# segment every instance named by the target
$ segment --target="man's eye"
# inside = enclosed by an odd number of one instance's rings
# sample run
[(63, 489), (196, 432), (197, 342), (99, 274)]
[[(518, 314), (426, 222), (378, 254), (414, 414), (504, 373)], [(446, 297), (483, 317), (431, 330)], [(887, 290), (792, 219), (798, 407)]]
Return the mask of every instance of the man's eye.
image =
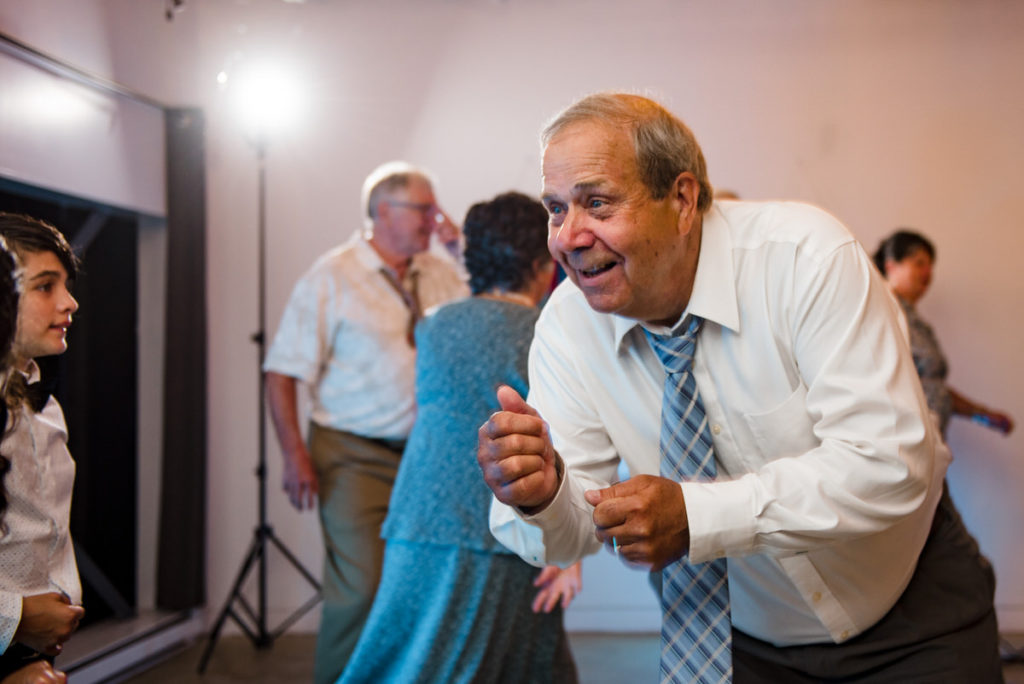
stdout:
[(553, 205), (548, 207), (549, 214), (553, 216), (561, 214), (564, 211), (562, 207), (558, 205)]
[(597, 209), (602, 207), (606, 204), (603, 199), (594, 198), (589, 200), (588, 207), (592, 209)]

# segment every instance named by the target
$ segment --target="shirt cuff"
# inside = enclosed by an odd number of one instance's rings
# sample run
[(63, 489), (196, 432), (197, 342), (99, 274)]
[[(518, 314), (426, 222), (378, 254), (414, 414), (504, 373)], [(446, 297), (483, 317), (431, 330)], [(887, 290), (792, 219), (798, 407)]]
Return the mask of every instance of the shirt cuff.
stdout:
[(0, 591), (0, 654), (5, 653), (12, 641), (20, 623), (22, 611), (22, 598), (20, 594)]
[(697, 564), (728, 556), (745, 555), (753, 552), (756, 527), (757, 513), (754, 509), (751, 477), (746, 476), (736, 480), (721, 482), (687, 482), (681, 484), (687, 514), (690, 539), (689, 546), (689, 559), (692, 564)]
[(601, 546), (594, 535), (593, 508), (584, 498), (584, 492), (596, 486), (591, 482), (572, 477), (567, 468), (555, 497), (545, 509), (534, 515), (527, 515), (519, 511), (524, 521), (537, 526), (543, 530), (544, 550), (544, 564), (567, 568), (585, 556), (597, 551)]

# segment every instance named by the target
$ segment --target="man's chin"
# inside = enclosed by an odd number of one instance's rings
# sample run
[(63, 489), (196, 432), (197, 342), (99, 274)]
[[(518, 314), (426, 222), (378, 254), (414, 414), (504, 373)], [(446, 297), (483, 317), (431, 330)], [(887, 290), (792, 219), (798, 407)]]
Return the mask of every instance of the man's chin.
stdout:
[(621, 310), (623, 307), (623, 303), (617, 299), (606, 294), (592, 293), (583, 288), (583, 292), (589, 306), (595, 311), (606, 314), (613, 314), (624, 315)]

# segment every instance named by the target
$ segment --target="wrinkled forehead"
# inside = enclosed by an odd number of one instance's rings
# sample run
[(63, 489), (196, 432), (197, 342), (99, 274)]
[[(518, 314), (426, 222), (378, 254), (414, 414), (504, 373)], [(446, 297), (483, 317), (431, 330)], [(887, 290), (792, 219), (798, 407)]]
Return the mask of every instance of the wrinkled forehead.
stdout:
[(632, 143), (627, 133), (621, 129), (597, 121), (585, 121), (571, 124), (552, 137), (544, 149), (542, 160), (542, 181), (544, 193), (564, 195), (585, 187), (592, 188), (610, 183), (629, 181), (639, 177)]

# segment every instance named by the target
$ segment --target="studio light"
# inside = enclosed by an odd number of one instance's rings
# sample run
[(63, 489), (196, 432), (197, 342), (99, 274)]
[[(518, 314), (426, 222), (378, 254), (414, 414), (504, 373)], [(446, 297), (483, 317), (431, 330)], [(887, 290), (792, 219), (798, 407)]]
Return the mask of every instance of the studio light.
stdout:
[(303, 90), (297, 77), (285, 67), (276, 65), (254, 65), (235, 74), (221, 72), (216, 79), (230, 92), (236, 116), (248, 137), (262, 142), (268, 137), (272, 137), (296, 125), (303, 109)]
[[(296, 79), (282, 67), (254, 67), (240, 70), (226, 69), (217, 74), (216, 79), (221, 89), (231, 96), (237, 118), (255, 149), (258, 175), (256, 240), (258, 245), (257, 282), (258, 310), (258, 327), (251, 337), (258, 349), (256, 369), (259, 379), (257, 406), (258, 449), (256, 470), (258, 515), (251, 543), (227, 598), (212, 628), (198, 668), (203, 674), (227, 619), (234, 621), (250, 639), (257, 649), (270, 648), (276, 638), (320, 601), (320, 583), (276, 535), (267, 518), (266, 415), (264, 400), (266, 385), (262, 367), (265, 356), (267, 205), (267, 144), (290, 126), (295, 125), (301, 112), (301, 89)], [(308, 583), (315, 593), (274, 628), (268, 624), (268, 550), (277, 550)], [(256, 605), (251, 605), (244, 593), (247, 578), (254, 570), (256, 574)]]

